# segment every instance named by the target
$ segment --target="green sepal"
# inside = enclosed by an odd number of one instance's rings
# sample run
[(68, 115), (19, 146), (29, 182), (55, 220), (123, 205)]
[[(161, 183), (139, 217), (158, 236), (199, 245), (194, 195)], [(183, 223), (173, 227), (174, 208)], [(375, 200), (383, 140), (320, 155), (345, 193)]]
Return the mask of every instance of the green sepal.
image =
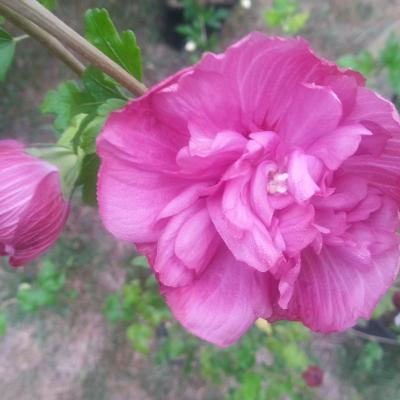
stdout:
[(77, 154), (69, 147), (58, 145), (48, 145), (41, 147), (30, 147), (25, 151), (33, 156), (41, 159), (57, 167), (59, 171), (61, 180), (61, 185), (64, 196), (68, 198), (71, 196), (74, 189), (82, 167), (83, 152), (81, 151)]

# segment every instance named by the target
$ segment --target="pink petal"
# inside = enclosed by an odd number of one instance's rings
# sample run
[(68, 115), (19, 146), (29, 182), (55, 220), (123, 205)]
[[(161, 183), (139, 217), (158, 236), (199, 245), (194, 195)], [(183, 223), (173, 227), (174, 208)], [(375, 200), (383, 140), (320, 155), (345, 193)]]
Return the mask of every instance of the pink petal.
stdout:
[(336, 170), (345, 160), (356, 152), (363, 136), (370, 136), (373, 134), (362, 125), (346, 125), (338, 128), (331, 133), (325, 135), (312, 144), (310, 148), (307, 149), (307, 153), (317, 157), (322, 160), (327, 167), (332, 170)]
[(186, 145), (189, 139), (188, 131), (176, 130), (174, 126), (163, 124), (158, 120), (156, 111), (152, 107), (152, 92), (141, 98), (132, 101), (121, 110), (113, 112), (108, 119), (97, 141), (97, 151), (101, 159), (116, 159), (136, 167), (152, 171), (158, 171), (162, 170), (173, 171), (177, 169), (175, 158), (179, 149)]
[(299, 320), (314, 331), (323, 332), (333, 332), (343, 330), (354, 326), (359, 318), (369, 318), (378, 301), (392, 284), (398, 272), (399, 260), (398, 245), (391, 247), (385, 252), (373, 257), (369, 264), (361, 263), (357, 254), (358, 248), (332, 247), (324, 247), (318, 256), (311, 250), (304, 251), (302, 257), (302, 268), (296, 283), (294, 295), (287, 311), (278, 312), (273, 319), (284, 319)]
[(62, 231), (66, 222), (69, 212), (69, 208), (62, 195), (60, 183), (60, 178), (58, 172), (52, 172), (45, 177), (37, 186), (34, 195), (31, 199), (28, 206), (20, 216), (17, 228), (14, 234), (14, 238), (12, 242), (12, 254), (10, 254), (10, 263), (14, 266), (20, 266), (32, 260), (47, 251), (58, 238)]
[(336, 178), (334, 183), (335, 191), (334, 193), (327, 197), (314, 197), (312, 201), (317, 208), (326, 209), (350, 211), (354, 209), (358, 204), (361, 201), (367, 196), (367, 191), (368, 187), (365, 179), (359, 178), (358, 174), (348, 174)]
[[(159, 216), (166, 206), (184, 191), (188, 185), (187, 181), (179, 178), (139, 169), (128, 162), (123, 162), (117, 159), (104, 159), (99, 172), (98, 193), (100, 215), (107, 229), (119, 239), (135, 242), (147, 243), (157, 240), (163, 228), (163, 223), (157, 224)], [(179, 208), (178, 203), (174, 206)], [(186, 199), (181, 199), (186, 203)]]
[(319, 187), (313, 179), (313, 175), (319, 175), (320, 168), (320, 164), (316, 158), (302, 153), (298, 151), (294, 151), (289, 158), (288, 171), (288, 184), (290, 191), (299, 203), (301, 203), (312, 197), (315, 193), (319, 191)]
[(314, 216), (314, 209), (311, 205), (305, 206), (294, 205), (279, 212), (276, 216), (279, 222), (279, 231), (282, 236), (285, 243), (285, 252), (290, 256), (294, 256), (310, 244), (312, 243), (318, 233), (317, 229), (313, 226)]
[(216, 234), (215, 229), (210, 220), (204, 201), (200, 202), (187, 209), (169, 220), (158, 241), (157, 250), (157, 255), (153, 267), (161, 283), (168, 286), (179, 286), (186, 285), (192, 281), (196, 275), (200, 273), (206, 266), (213, 256), (220, 241)]
[(245, 263), (261, 271), (265, 271), (276, 263), (282, 256), (280, 251), (274, 243), (270, 234), (262, 222), (252, 212), (248, 195), (248, 186), (243, 179), (238, 179), (227, 182), (223, 194), (217, 194), (208, 198), (207, 203), (209, 212), (216, 229), (227, 246), (237, 260)]
[(338, 97), (331, 89), (310, 84), (298, 86), (294, 93), (292, 101), (288, 111), (278, 127), (278, 131), (282, 136), (285, 142), (294, 145), (301, 146), (304, 150), (311, 145), (317, 140), (323, 136), (330, 133), (337, 128), (342, 116), (342, 105)]
[(267, 36), (258, 32), (254, 32), (249, 35), (231, 47), (222, 55), (207, 54), (199, 64), (197, 68), (203, 71), (214, 71), (219, 73), (224, 77), (224, 81), (234, 90), (233, 96), (239, 100), (242, 113), (242, 118), (253, 131), (258, 127), (262, 130), (268, 130), (274, 127), (281, 117), (286, 114), (294, 93), (299, 83), (307, 82), (315, 70), (321, 65), (321, 61), (311, 52), (306, 41), (300, 38), (290, 40)]
[(163, 287), (162, 290), (174, 315), (187, 330), (203, 339), (222, 347), (226, 347), (238, 340), (243, 333), (248, 330), (258, 317), (268, 317), (271, 311), (270, 304), (270, 292), (268, 280), (268, 275), (256, 271), (237, 261), (226, 247), (222, 245), (211, 262), (201, 276), (187, 286), (176, 288)]

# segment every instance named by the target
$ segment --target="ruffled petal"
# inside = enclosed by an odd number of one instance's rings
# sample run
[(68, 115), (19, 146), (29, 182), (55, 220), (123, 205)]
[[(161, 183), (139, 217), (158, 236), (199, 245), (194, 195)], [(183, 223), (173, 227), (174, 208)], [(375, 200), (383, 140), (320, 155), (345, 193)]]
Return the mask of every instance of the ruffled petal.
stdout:
[(361, 123), (373, 132), (373, 136), (363, 138), (360, 147), (361, 151), (346, 161), (343, 166), (344, 169), (365, 178), (369, 183), (378, 188), (386, 194), (400, 201), (400, 163), (397, 161), (400, 153), (400, 119), (398, 113), (393, 104), (383, 98), (369, 89), (365, 88), (359, 88), (357, 95), (356, 104), (353, 110), (345, 120), (346, 123)]
[(112, 113), (105, 124), (101, 133), (97, 140), (97, 152), (102, 160), (108, 160), (115, 159), (139, 168), (151, 171), (176, 171), (177, 167), (175, 159), (179, 150), (188, 143), (189, 137), (187, 130), (176, 130), (172, 120), (169, 125), (161, 123), (157, 117), (157, 113), (152, 106), (152, 102), (153, 92), (143, 97), (132, 101), (122, 109)]
[(239, 99), (242, 113), (242, 120), (248, 128), (253, 130), (257, 127), (262, 130), (269, 130), (274, 128), (282, 116), (286, 114), (294, 93), (300, 83), (308, 82), (316, 71), (324, 62), (312, 53), (306, 41), (300, 38), (290, 40), (274, 37), (270, 37), (258, 32), (254, 32), (232, 46), (222, 55), (206, 54), (196, 68), (203, 71), (212, 71), (220, 73), (233, 92), (234, 97)]
[(291, 145), (299, 146), (304, 149), (315, 143), (321, 137), (332, 132), (337, 128), (342, 117), (342, 105), (338, 97), (330, 88), (318, 86), (313, 84), (299, 85), (294, 92), (291, 104), (287, 112), (278, 127), (278, 131), (282, 136), (284, 141)]
[(318, 256), (313, 250), (309, 249), (303, 252), (301, 270), (297, 280), (293, 297), (289, 304), (288, 310), (277, 311), (272, 319), (288, 319), (301, 321), (312, 330), (325, 333), (339, 331), (352, 327), (360, 317), (369, 318), (377, 303), (392, 284), (398, 272), (399, 262), (399, 252), (398, 245), (394, 245), (382, 253), (373, 256), (371, 260), (367, 263), (359, 257), (358, 248), (334, 247), (325, 246)]
[(315, 177), (320, 176), (321, 167), (320, 163), (315, 157), (304, 154), (299, 151), (295, 151), (290, 155), (288, 166), (288, 185), (290, 191), (298, 202), (302, 203), (310, 198), (319, 191), (319, 187), (315, 181)]
[(373, 134), (362, 125), (358, 124), (359, 125), (350, 125), (339, 127), (331, 133), (325, 135), (312, 144), (310, 148), (307, 149), (307, 153), (317, 157), (323, 161), (327, 168), (331, 170), (336, 170), (345, 160), (356, 152), (361, 142), (363, 136), (370, 136)]
[[(175, 176), (164, 175), (159, 173), (142, 170), (128, 163), (115, 159), (108, 160), (104, 159), (101, 165), (99, 173), (98, 188), (99, 209), (102, 220), (108, 230), (119, 239), (141, 243), (152, 242), (157, 240), (165, 223), (161, 222), (157, 224), (160, 213), (177, 197), (187, 205), (187, 198), (178, 196), (188, 187), (188, 182)], [(194, 202), (196, 194), (188, 199)], [(179, 203), (173, 206), (179, 209)]]
[(240, 338), (251, 326), (258, 317), (268, 317), (271, 311), (270, 298), (271, 292), (267, 274), (260, 273), (233, 258), (231, 252), (222, 244), (218, 251), (207, 268), (193, 283), (183, 287), (177, 288), (162, 287), (162, 291), (175, 317), (187, 330), (203, 339), (222, 347), (228, 346)]
[(314, 208), (310, 205), (305, 206), (293, 205), (277, 213), (276, 216), (279, 223), (278, 229), (285, 243), (285, 253), (290, 257), (297, 255), (302, 250), (312, 243), (318, 233), (318, 231), (313, 224), (314, 220)]
[(165, 285), (174, 287), (186, 285), (192, 281), (207, 265), (214, 254), (220, 242), (209, 216), (204, 201), (200, 201), (174, 217), (170, 218), (158, 241), (157, 248), (157, 253), (153, 267), (160, 282)]
[(248, 190), (248, 185), (245, 179), (241, 178), (226, 183), (224, 191), (208, 198), (207, 203), (211, 218), (218, 232), (228, 248), (231, 250), (235, 258), (261, 271), (266, 271), (276, 263), (282, 256), (281, 252), (277, 247), (265, 226), (257, 216), (251, 210)]

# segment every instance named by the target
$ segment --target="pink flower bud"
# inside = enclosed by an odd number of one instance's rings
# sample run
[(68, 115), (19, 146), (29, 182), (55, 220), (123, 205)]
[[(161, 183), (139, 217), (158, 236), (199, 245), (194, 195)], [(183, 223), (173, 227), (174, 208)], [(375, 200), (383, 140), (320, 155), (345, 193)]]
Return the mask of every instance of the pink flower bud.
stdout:
[(324, 371), (320, 368), (317, 366), (309, 366), (307, 370), (302, 374), (302, 377), (306, 384), (310, 387), (317, 387), (322, 385), (323, 381)]
[(26, 153), (23, 144), (10, 140), (2, 140), (0, 144), (0, 255), (9, 256), (10, 265), (18, 266), (28, 263), (45, 252), (56, 241), (64, 227), (69, 211), (69, 205), (62, 193), (59, 169), (53, 165)]

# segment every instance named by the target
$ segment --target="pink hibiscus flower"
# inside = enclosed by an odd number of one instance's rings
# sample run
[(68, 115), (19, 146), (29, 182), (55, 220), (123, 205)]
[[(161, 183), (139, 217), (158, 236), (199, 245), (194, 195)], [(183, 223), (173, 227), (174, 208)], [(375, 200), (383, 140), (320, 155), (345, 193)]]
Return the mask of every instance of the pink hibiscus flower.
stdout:
[(330, 332), (352, 327), (360, 317), (368, 317), (380, 298), (392, 283), (398, 271), (399, 247), (397, 235), (400, 192), (400, 122), (393, 105), (365, 87), (363, 76), (318, 58), (303, 39), (270, 38), (258, 33), (253, 33), (219, 55), (206, 54), (199, 63), (182, 71), (153, 88), (149, 93), (111, 115), (98, 141), (98, 152), (101, 158), (98, 192), (102, 220), (109, 231), (119, 238), (137, 244), (138, 249), (147, 255), (173, 314), (193, 334), (221, 346), (232, 344), (260, 317), (273, 321), (280, 319), (299, 320), (315, 331)]
[(9, 140), (2, 140), (0, 144), (0, 255), (10, 257), (10, 265), (19, 266), (27, 263), (41, 255), (56, 241), (64, 226), (69, 212), (68, 202), (64, 198), (61, 190), (60, 175), (58, 169), (53, 165), (25, 153), (24, 147), (20, 142)]

